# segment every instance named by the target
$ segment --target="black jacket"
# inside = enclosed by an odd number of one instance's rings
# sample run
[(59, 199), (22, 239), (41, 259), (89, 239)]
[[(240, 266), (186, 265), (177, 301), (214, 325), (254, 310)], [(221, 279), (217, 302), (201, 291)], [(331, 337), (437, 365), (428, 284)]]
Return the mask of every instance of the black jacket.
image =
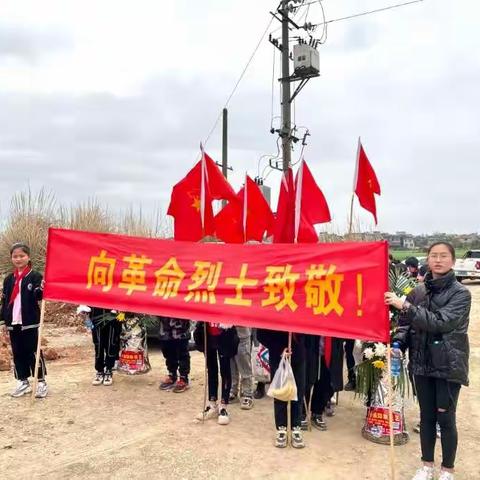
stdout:
[(399, 330), (394, 339), (409, 347), (409, 367), (412, 374), (445, 379), (454, 382), (468, 385), (469, 342), (467, 333), (471, 303), (471, 295), (468, 289), (455, 280), (455, 272), (451, 271), (441, 278), (433, 279), (431, 273), (427, 273), (424, 284), (418, 285), (407, 299), (412, 303), (401, 315)]
[[(319, 379), (320, 373), (320, 366), (319, 343), (320, 337), (316, 335), (305, 335), (306, 361), (306, 385), (308, 389)], [(332, 338), (332, 348), (329, 368), (332, 388), (336, 392), (343, 390), (343, 365), (344, 351), (343, 347), (344, 339)]]
[[(207, 350), (209, 346), (208, 340), (215, 342), (214, 345), (222, 355), (229, 358), (233, 358), (237, 354), (239, 342), (239, 338), (235, 326), (223, 330), (216, 340), (212, 338), (214, 337), (207, 334)], [(201, 352), (204, 352), (204, 322), (198, 322), (196, 323), (193, 335), (196, 349)]]
[(166, 317), (158, 316), (159, 322), (159, 333), (161, 341), (176, 340), (183, 340), (191, 338), (190, 327), (190, 322), (191, 321), (172, 317)]
[[(22, 324), (22, 330), (33, 328), (38, 328), (40, 321), (40, 309), (38, 303), (42, 298), (43, 292), (41, 286), (42, 276), (39, 272), (32, 270), (21, 280), (21, 302)], [(12, 330), (13, 328), (11, 325), (12, 321), (13, 303), (9, 304), (15, 282), (13, 273), (7, 276), (4, 280), (3, 285), (1, 313), (1, 319), (5, 322), (7, 329)]]

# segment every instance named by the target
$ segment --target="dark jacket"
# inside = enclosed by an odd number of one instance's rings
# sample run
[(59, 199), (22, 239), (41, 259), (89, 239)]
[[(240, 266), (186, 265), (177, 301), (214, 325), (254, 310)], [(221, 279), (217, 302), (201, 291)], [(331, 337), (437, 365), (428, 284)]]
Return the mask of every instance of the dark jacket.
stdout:
[(160, 322), (159, 327), (159, 332), (160, 340), (165, 341), (172, 340), (189, 339), (191, 338), (190, 327), (190, 321), (171, 317), (165, 317), (157, 316)]
[[(320, 355), (320, 336), (314, 335), (305, 335), (306, 361), (306, 385), (308, 390), (319, 378), (320, 372), (319, 372), (321, 356)], [(332, 388), (336, 392), (343, 390), (343, 363), (344, 353), (343, 346), (344, 340), (342, 339), (332, 338), (332, 348), (329, 368)]]
[(445, 379), (454, 382), (468, 385), (469, 342), (467, 333), (471, 303), (471, 295), (468, 289), (455, 280), (455, 272), (451, 271), (440, 278), (434, 279), (429, 271), (426, 276), (424, 284), (418, 285), (407, 299), (412, 304), (401, 314), (399, 330), (394, 339), (409, 347), (409, 367), (412, 374)]
[(109, 322), (116, 321), (117, 313), (112, 313), (112, 309), (106, 309), (95, 307), (91, 307), (90, 318), (94, 326), (94, 327), (103, 326)]
[[(40, 309), (38, 303), (42, 298), (43, 292), (41, 286), (42, 276), (39, 272), (32, 270), (22, 279), (20, 292), (21, 298), (22, 330), (33, 328), (38, 328), (40, 321)], [(7, 329), (12, 330), (13, 328), (11, 325), (12, 321), (13, 303), (9, 304), (15, 282), (13, 273), (5, 278), (3, 284), (1, 315), (1, 319), (5, 322)]]
[[(232, 358), (237, 354), (239, 342), (239, 338), (235, 327), (230, 327), (232, 328), (223, 329), (217, 339), (210, 335), (207, 336), (207, 350), (209, 347), (209, 340), (211, 345), (213, 344), (218, 350), (220, 354), (224, 355), (225, 357)], [(204, 322), (197, 322), (193, 334), (196, 349), (201, 352), (204, 352)]]

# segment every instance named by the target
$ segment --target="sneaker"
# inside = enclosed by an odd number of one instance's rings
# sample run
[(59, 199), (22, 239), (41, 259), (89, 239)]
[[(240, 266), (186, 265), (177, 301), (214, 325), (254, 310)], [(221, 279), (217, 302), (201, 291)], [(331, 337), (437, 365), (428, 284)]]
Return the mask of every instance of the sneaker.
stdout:
[(327, 425), (323, 417), (323, 415), (316, 415), (312, 416), (312, 425), (319, 430), (324, 431), (328, 430), (327, 429)]
[(300, 449), (305, 447), (305, 443), (303, 438), (303, 434), (301, 430), (301, 427), (294, 427), (292, 430), (292, 437), (291, 439), (292, 443), (292, 447), (295, 448)]
[(97, 386), (102, 384), (103, 383), (104, 375), (103, 373), (99, 372), (97, 372), (92, 382), (92, 385)]
[(327, 417), (332, 417), (335, 415), (335, 411), (333, 403), (330, 401), (329, 401), (325, 409), (325, 413)]
[(443, 470), (441, 470), (440, 475), (438, 478), (438, 480), (454, 480), (454, 474), (450, 472)]
[(275, 447), (279, 448), (283, 448), (287, 447), (287, 431), (286, 427), (279, 427), (276, 434), (275, 441)]
[(180, 378), (175, 384), (172, 390), (175, 393), (181, 393), (185, 391), (189, 388), (189, 384), (188, 381), (182, 378)]
[[(441, 438), (441, 429), (439, 423), (436, 423), (436, 434), (437, 438)], [(450, 473), (448, 472), (447, 472), (445, 473)]]
[(48, 391), (48, 387), (46, 381), (43, 380), (38, 382), (35, 395), (36, 398), (45, 398), (47, 395)]
[(356, 382), (353, 380), (349, 380), (347, 384), (344, 386), (344, 390), (347, 391), (355, 391), (356, 387)]
[(159, 386), (160, 390), (164, 390), (164, 391), (173, 389), (176, 383), (176, 378), (171, 375), (167, 375), (161, 382)]
[(32, 389), (30, 385), (28, 380), (17, 380), (17, 385), (15, 389), (11, 394), (11, 396), (17, 398), (32, 392)]
[(417, 471), (415, 475), (412, 479), (413, 480), (433, 480), (434, 478), (434, 467), (424, 466), (417, 470)]
[(304, 431), (308, 431), (309, 424), (307, 418), (302, 418), (301, 421), (301, 430)]
[(413, 429), (414, 432), (419, 434), (420, 432), (420, 421)]
[(230, 419), (227, 411), (225, 407), (225, 405), (221, 404), (219, 408), (218, 415), (218, 419), (217, 421), (219, 425), (227, 425), (230, 423)]
[(111, 372), (105, 372), (104, 376), (103, 377), (103, 385), (107, 386), (111, 386), (113, 383), (113, 377)]
[(205, 409), (203, 412), (198, 414), (195, 418), (199, 421), (212, 419), (217, 417), (218, 415), (218, 411), (217, 407), (215, 403), (210, 403)]
[(238, 401), (238, 395), (235, 393), (230, 393), (229, 396), (229, 403), (234, 403)]
[(253, 397), (250, 395), (246, 395), (242, 397), (241, 402), (240, 408), (244, 410), (248, 410), (252, 409), (253, 405)]
[(265, 383), (261, 382), (258, 382), (257, 385), (256, 389), (253, 396), (254, 396), (255, 399), (260, 399), (264, 397), (265, 395)]

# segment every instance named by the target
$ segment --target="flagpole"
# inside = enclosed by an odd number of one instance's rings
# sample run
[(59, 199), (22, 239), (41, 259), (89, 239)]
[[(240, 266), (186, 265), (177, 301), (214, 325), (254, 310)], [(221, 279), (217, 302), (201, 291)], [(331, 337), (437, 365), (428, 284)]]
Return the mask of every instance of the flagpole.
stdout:
[(393, 390), (392, 382), (391, 363), (391, 346), (389, 341), (387, 347), (387, 359), (388, 381), (388, 414), (389, 426), (390, 448), (390, 460), (391, 476), (391, 480), (395, 480), (396, 476), (395, 467), (394, 436), (393, 425), (393, 414), (392, 410)]
[(35, 398), (38, 382), (38, 372), (40, 363), (41, 351), (41, 342), (43, 330), (45, 311), (45, 303), (46, 303), (44, 299), (42, 299), (41, 304), (40, 320), (39, 324), (38, 333), (38, 337), (36, 349), (34, 374), (32, 390), (31, 399), (31, 404), (34, 404)]
[(351, 235), (353, 226), (353, 215), (354, 197), (355, 193), (352, 193), (351, 199), (350, 212), (349, 227), (348, 234)]

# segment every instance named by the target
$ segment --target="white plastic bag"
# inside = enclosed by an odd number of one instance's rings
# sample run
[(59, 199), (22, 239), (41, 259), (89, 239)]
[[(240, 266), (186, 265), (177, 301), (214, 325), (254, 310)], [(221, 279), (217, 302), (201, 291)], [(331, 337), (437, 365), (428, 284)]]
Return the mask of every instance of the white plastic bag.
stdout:
[(270, 383), (270, 377), (269, 353), (267, 348), (261, 344), (257, 346), (253, 345), (252, 350), (252, 355), (251, 353), (252, 361), (253, 373), (255, 381), (265, 383)]
[(270, 386), (267, 395), (281, 401), (297, 401), (297, 388), (293, 371), (290, 363), (287, 359), (285, 355), (283, 355), (278, 368), (273, 378)]

